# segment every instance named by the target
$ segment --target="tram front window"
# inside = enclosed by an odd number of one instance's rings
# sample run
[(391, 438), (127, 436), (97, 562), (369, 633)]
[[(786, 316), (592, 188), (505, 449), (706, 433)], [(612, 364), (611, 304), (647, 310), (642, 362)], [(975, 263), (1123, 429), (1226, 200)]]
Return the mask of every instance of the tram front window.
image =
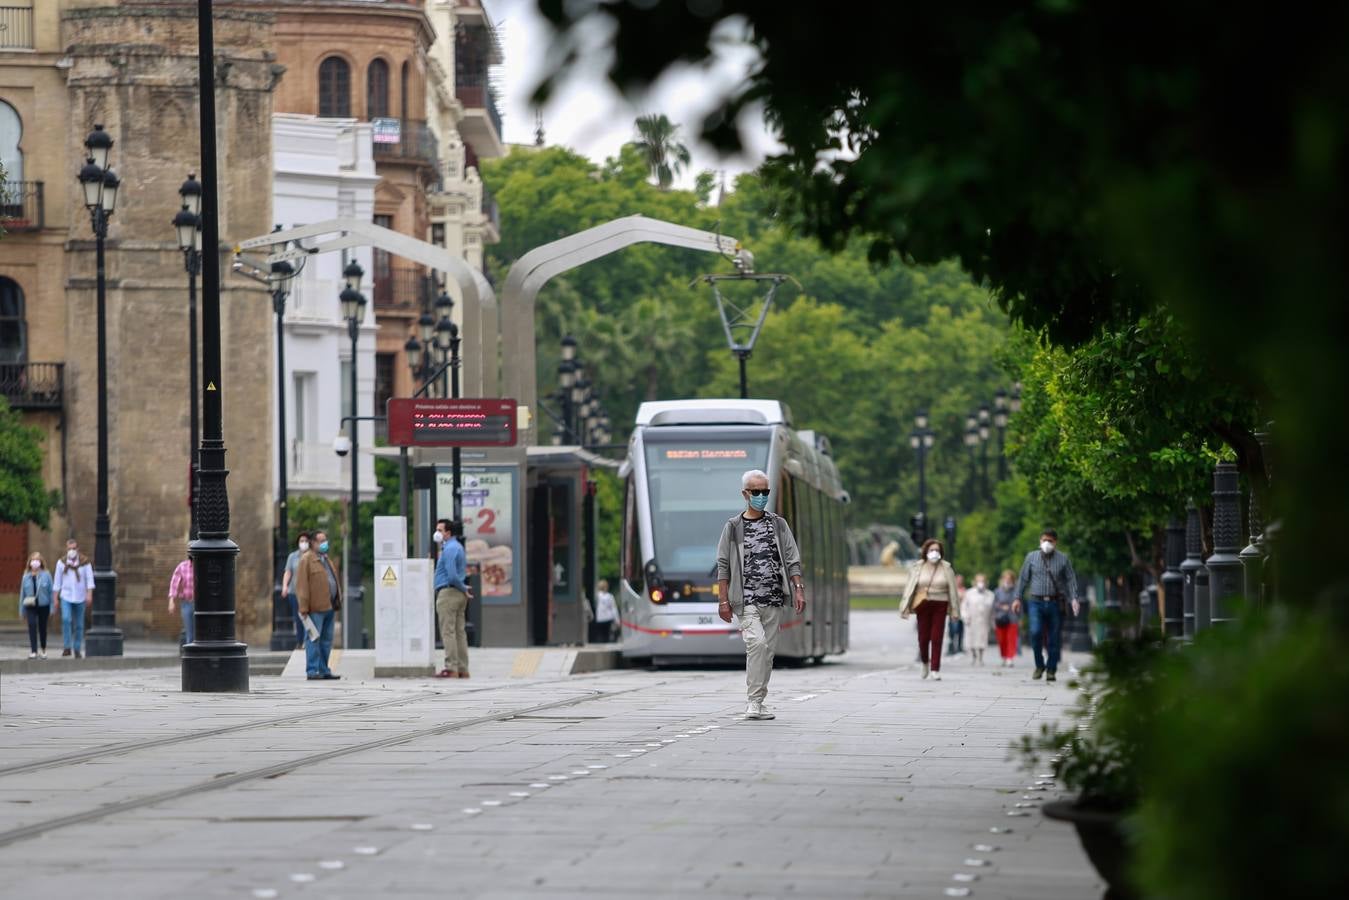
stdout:
[(655, 443), (648, 441), (646, 448), (646, 472), (650, 495), (652, 529), (657, 564), (666, 578), (708, 579), (714, 572), (717, 545), (724, 523), (744, 506), (740, 493), (743, 473), (749, 470), (767, 468), (768, 441), (744, 440), (730, 441), (702, 440)]

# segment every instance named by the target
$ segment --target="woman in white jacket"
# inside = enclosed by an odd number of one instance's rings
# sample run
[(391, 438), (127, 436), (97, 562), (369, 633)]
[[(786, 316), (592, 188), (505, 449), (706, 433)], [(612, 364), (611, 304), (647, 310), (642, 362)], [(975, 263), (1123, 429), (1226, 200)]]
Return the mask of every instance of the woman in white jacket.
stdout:
[(965, 621), (965, 626), (971, 653), (971, 661), (977, 665), (983, 665), (983, 654), (988, 644), (994, 595), (987, 587), (987, 576), (979, 572), (975, 577), (975, 584), (965, 592), (961, 605), (961, 613)]

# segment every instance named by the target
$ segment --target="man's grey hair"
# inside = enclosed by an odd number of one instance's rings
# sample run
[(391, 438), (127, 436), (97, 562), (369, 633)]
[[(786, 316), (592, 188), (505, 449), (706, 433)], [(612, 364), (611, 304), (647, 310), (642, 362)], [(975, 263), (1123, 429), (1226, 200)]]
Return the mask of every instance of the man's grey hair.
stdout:
[(757, 469), (753, 469), (744, 473), (742, 477), (742, 490), (748, 489), (751, 481), (760, 478), (767, 482), (769, 481), (768, 475), (764, 471)]

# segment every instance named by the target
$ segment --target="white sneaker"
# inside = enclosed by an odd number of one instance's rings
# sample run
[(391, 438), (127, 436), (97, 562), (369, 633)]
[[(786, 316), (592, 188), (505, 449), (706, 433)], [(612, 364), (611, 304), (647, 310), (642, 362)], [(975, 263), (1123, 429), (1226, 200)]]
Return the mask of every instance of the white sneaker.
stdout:
[(754, 717), (760, 720), (771, 720), (776, 718), (774, 713), (760, 703), (755, 705), (757, 715)]
[(927, 679), (930, 673), (930, 669), (929, 664), (923, 662), (922, 667), (922, 672), (921, 676), (923, 679)]
[(37, 653), (35, 652), (30, 652), (29, 656), (28, 654), (28, 659), (36, 659), (37, 657)]
[(939, 672), (933, 672), (931, 678), (935, 681), (940, 681), (942, 680), (941, 676)]
[(47, 659), (47, 654), (45, 650), (44, 650), (40, 652), (39, 657), (44, 660)]

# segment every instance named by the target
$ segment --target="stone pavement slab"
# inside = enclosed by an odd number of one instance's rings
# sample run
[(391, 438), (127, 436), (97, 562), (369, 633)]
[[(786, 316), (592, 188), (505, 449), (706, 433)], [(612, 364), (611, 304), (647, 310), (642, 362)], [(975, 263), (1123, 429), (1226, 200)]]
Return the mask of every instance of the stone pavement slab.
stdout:
[(1008, 758), (1011, 740), (1062, 714), (1075, 698), (1066, 683), (1031, 682), (1028, 670), (976, 669), (957, 656), (940, 683), (919, 681), (908, 626), (889, 613), (853, 613), (853, 652), (821, 666), (774, 671), (769, 701), (777, 720), (744, 722), (742, 671), (631, 671), (522, 679), (504, 673), (463, 682), (407, 679), (328, 682), (256, 677), (250, 696), (182, 695), (174, 674), (154, 671), (8, 677), (0, 737), (0, 874), (9, 896), (178, 897), (689, 897), (944, 897), (1089, 898), (1103, 891), (1068, 828), (1014, 808), (1032, 778)]

